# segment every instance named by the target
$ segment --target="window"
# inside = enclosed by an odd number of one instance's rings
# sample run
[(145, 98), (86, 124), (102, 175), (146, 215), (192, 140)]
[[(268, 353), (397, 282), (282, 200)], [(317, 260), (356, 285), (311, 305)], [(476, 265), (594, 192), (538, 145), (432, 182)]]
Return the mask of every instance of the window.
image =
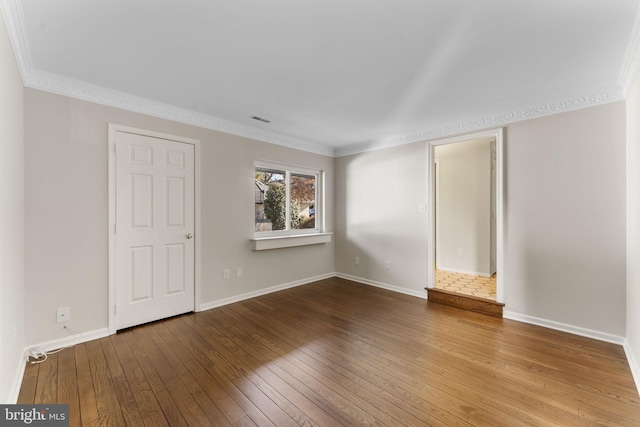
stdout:
[(320, 189), (322, 177), (322, 171), (263, 162), (257, 162), (255, 168), (255, 236), (260, 237), (318, 233), (321, 231), (321, 194)]

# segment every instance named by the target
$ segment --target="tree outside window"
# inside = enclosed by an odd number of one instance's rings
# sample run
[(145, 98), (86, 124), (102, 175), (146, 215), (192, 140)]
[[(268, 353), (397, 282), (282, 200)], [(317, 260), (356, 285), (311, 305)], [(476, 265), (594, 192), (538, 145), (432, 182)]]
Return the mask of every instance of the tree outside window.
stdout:
[(316, 229), (317, 181), (317, 175), (302, 173), (286, 170), (256, 167), (255, 172), (255, 232), (282, 231), (310, 229)]

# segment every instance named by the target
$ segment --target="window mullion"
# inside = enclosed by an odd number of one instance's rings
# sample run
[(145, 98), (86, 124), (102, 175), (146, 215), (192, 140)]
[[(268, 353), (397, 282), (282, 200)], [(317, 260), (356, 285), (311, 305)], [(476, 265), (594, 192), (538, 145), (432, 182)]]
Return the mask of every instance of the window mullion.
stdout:
[(322, 223), (323, 219), (322, 212), (323, 207), (321, 202), (322, 198), (320, 193), (322, 189), (323, 192), (323, 186), (321, 182), (321, 175), (317, 173), (314, 174), (315, 180), (314, 197), (315, 219), (315, 228), (319, 231), (323, 231)]
[(291, 212), (290, 214), (291, 208), (290, 202), (291, 196), (291, 173), (288, 169), (286, 172), (286, 201), (285, 210), (286, 226), (285, 230), (289, 231), (291, 228), (290, 224), (291, 222)]

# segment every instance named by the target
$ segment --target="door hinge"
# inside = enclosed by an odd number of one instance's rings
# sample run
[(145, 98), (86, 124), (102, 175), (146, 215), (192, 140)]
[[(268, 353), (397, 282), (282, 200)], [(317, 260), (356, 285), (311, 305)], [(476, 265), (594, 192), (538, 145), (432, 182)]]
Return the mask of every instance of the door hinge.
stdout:
[(117, 305), (118, 304), (114, 305), (114, 314), (118, 315), (117, 314)]

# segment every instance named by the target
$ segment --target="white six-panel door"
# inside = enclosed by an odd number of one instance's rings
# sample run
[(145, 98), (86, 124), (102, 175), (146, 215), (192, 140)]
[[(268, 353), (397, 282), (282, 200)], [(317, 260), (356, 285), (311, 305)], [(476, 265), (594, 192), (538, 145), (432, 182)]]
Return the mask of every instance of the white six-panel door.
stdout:
[(118, 131), (115, 135), (116, 177), (116, 199), (115, 254), (116, 304), (115, 308), (116, 330), (187, 312), (194, 311), (194, 145), (159, 138)]

